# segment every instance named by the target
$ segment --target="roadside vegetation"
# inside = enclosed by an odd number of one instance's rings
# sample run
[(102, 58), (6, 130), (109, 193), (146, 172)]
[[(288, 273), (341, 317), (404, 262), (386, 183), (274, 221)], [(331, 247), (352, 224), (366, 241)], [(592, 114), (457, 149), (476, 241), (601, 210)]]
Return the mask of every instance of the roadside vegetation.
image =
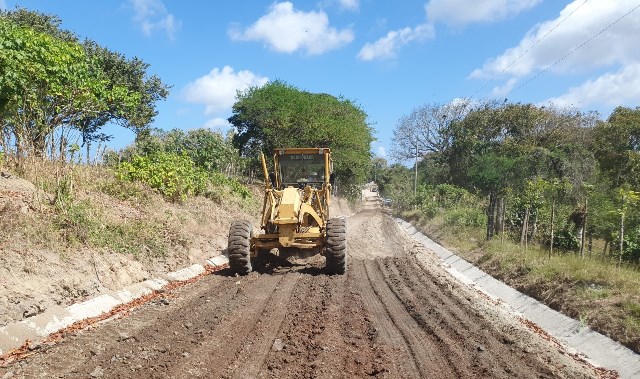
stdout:
[[(24, 251), (51, 250), (65, 254), (82, 249), (129, 253), (137, 257), (161, 257), (172, 250), (187, 250), (194, 233), (188, 225), (215, 225), (225, 219), (218, 213), (242, 211), (254, 217), (260, 213), (261, 196), (256, 189), (263, 180), (258, 154), (272, 155), (277, 147), (319, 146), (331, 148), (335, 159), (339, 193), (355, 199), (359, 195), (357, 184), (365, 180), (370, 164), (370, 144), (373, 138), (365, 113), (354, 103), (341, 97), (302, 91), (282, 81), (248, 89), (238, 95), (230, 121), (234, 128), (225, 134), (208, 129), (183, 130), (179, 126), (169, 131), (151, 127), (157, 114), (156, 103), (165, 99), (171, 88), (150, 72), (150, 65), (138, 58), (129, 58), (60, 27), (62, 22), (57, 16), (18, 8), (0, 12), (0, 167), (6, 180), (0, 190), (0, 250)], [(105, 133), (106, 125), (114, 125), (133, 131), (136, 139), (126, 148), (116, 152), (106, 147), (112, 136)], [(226, 235), (226, 229), (210, 231)]]
[(605, 121), (598, 114), (530, 105), (487, 102), (479, 103), (461, 101), (453, 104), (426, 104), (400, 119), (394, 131), (394, 157), (414, 165), (389, 164), (381, 159), (374, 160), (372, 170), (383, 196), (391, 198), (395, 213), (422, 227), (431, 237), (456, 251), (494, 276), (639, 352), (640, 348), (640, 147), (640, 109), (617, 107)]
[[(0, 167), (6, 180), (0, 198), (2, 232), (0, 246), (14, 251), (53, 250), (65, 254), (82, 248), (120, 252), (151, 258), (165, 255), (169, 250), (188, 246), (190, 234), (185, 225), (201, 211), (210, 211), (210, 205), (234, 205), (241, 208), (257, 209), (258, 201), (247, 186), (246, 159), (241, 157), (229, 137), (207, 129), (160, 131), (150, 127), (157, 113), (155, 104), (167, 96), (170, 88), (149, 71), (150, 65), (137, 58), (131, 59), (60, 28), (61, 20), (56, 16), (20, 9), (0, 12), (1, 55), (0, 64)], [(135, 131), (136, 139), (126, 150), (116, 152), (105, 148), (112, 137), (102, 131), (108, 123)]]

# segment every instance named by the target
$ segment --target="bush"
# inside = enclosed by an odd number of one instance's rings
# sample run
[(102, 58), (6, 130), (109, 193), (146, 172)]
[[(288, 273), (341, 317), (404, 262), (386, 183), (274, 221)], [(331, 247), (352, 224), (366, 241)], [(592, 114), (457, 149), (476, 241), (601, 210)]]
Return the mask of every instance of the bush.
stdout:
[(197, 168), (193, 162), (188, 156), (162, 152), (158, 152), (146, 156), (136, 155), (132, 156), (130, 160), (120, 163), (116, 170), (116, 176), (119, 180), (130, 181), (140, 181), (157, 190), (164, 196), (173, 201), (180, 200), (184, 200), (189, 196), (203, 194), (207, 186), (207, 174), (204, 170)]
[(64, 208), (60, 208), (54, 218), (54, 223), (59, 230), (61, 238), (65, 246), (73, 248), (80, 246), (85, 246), (97, 248), (103, 248), (122, 253), (130, 253), (134, 255), (152, 254), (158, 256), (165, 254), (167, 250), (167, 245), (164, 239), (169, 232), (157, 223), (146, 220), (138, 220), (122, 222), (107, 222), (100, 210), (95, 208), (87, 201), (70, 201)]
[[(215, 187), (223, 187), (227, 192), (238, 196), (242, 198), (242, 199), (246, 199), (250, 197), (251, 193), (247, 187), (236, 180), (236, 179), (228, 177), (221, 173), (213, 172), (210, 177), (211, 184)], [(213, 191), (209, 191), (206, 197), (217, 197), (214, 195), (212, 196)]]
[(466, 190), (457, 186), (448, 184), (440, 184), (435, 187), (436, 199), (440, 207), (448, 208), (456, 205), (462, 202), (469, 202), (469, 200), (472, 200), (473, 195)]
[(92, 217), (92, 209), (89, 203), (83, 202), (70, 202), (67, 204), (58, 206), (58, 212), (55, 218), (55, 223), (60, 231), (62, 237), (68, 246), (72, 246), (85, 245), (89, 243), (92, 232), (97, 226), (96, 217)]
[(421, 218), (421, 214), (420, 211), (416, 210), (408, 210), (410, 211), (405, 211), (401, 212), (401, 217), (407, 221), (411, 222), (416, 221), (420, 222)]
[(483, 210), (477, 208), (480, 201), (473, 194), (462, 188), (447, 184), (440, 184), (434, 187), (423, 185), (419, 187), (415, 199), (415, 203), (420, 211), (421, 215), (427, 219), (432, 219), (439, 214), (443, 214), (445, 218), (445, 223), (449, 225), (466, 226), (482, 226), (486, 221), (486, 217)]
[(623, 259), (629, 262), (634, 263), (640, 263), (640, 226), (634, 230), (629, 231), (625, 234), (623, 243), (624, 251)]
[(483, 210), (477, 208), (467, 207), (455, 207), (445, 212), (444, 217), (445, 225), (456, 226), (482, 227), (487, 223), (486, 215)]
[[(575, 252), (579, 250), (580, 246), (580, 242), (578, 238), (574, 232), (567, 228), (565, 228), (556, 232), (554, 236), (554, 249), (567, 252), (571, 251)], [(545, 238), (547, 239), (546, 245), (549, 246), (549, 238)]]
[(420, 210), (423, 216), (427, 219), (431, 219), (435, 217), (438, 213), (439, 209), (435, 203), (433, 202), (429, 202), (425, 203), (420, 204)]

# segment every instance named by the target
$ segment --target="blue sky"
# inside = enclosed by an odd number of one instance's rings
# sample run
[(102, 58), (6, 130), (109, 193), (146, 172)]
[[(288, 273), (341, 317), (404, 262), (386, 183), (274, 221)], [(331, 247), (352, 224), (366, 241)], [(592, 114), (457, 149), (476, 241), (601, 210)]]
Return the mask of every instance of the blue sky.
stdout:
[[(149, 71), (173, 87), (168, 100), (158, 103), (158, 115), (153, 126), (163, 129), (209, 127), (226, 131), (236, 90), (278, 79), (304, 90), (341, 96), (354, 101), (368, 114), (377, 139), (371, 149), (374, 154), (388, 158), (396, 121), (419, 105), (431, 103), (445, 103), (462, 98), (506, 98), (512, 102), (573, 106), (585, 111), (598, 111), (605, 119), (616, 105), (636, 107), (640, 104), (640, 0), (415, 0), (383, 1), (377, 0), (239, 1), (113, 0), (90, 1), (0, 0), (0, 8), (11, 9), (17, 6), (58, 15), (63, 21), (62, 27), (130, 57), (137, 56), (151, 65)], [(113, 126), (107, 131), (115, 136), (110, 146), (120, 149), (133, 141), (133, 133)]]

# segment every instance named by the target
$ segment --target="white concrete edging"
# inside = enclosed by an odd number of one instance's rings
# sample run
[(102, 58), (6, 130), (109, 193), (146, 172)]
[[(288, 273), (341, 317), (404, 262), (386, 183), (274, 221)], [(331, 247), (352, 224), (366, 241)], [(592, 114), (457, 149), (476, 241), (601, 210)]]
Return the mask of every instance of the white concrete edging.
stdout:
[[(27, 341), (40, 341), (50, 335), (70, 326), (79, 321), (99, 316), (112, 310), (119, 305), (125, 304), (161, 289), (171, 282), (189, 280), (205, 272), (206, 268), (201, 264), (196, 264), (166, 274), (161, 278), (150, 279), (128, 286), (121, 290), (103, 294), (88, 300), (65, 307), (53, 306), (42, 313), (23, 320), (8, 324), (0, 329), (0, 355), (6, 354), (12, 350), (20, 347)], [(207, 259), (206, 264), (216, 267), (221, 267), (228, 264), (228, 259), (224, 254)]]

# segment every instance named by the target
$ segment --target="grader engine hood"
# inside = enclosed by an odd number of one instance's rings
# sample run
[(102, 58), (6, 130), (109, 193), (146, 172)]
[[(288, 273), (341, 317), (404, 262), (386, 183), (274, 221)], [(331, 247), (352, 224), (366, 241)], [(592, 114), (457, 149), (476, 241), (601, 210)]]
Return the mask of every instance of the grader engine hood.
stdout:
[(277, 225), (297, 224), (301, 205), (301, 198), (299, 190), (292, 187), (288, 187), (283, 190), (283, 194), (278, 207), (277, 215), (273, 223)]
[(278, 205), (275, 218), (273, 224), (278, 225), (279, 231), (279, 235), (278, 239), (280, 244), (285, 247), (290, 247), (294, 245), (296, 236), (300, 237), (301, 228), (305, 229), (307, 232), (318, 233), (320, 232), (319, 226), (324, 224), (320, 216), (312, 206), (304, 202), (304, 197), (308, 197), (310, 193), (306, 193), (302, 190), (291, 187), (283, 189), (282, 196)]
[(291, 247), (295, 242), (295, 235), (297, 227), (301, 203), (300, 193), (296, 188), (288, 187), (283, 190), (282, 197), (278, 206), (278, 209), (274, 224), (279, 226), (279, 231), (278, 242), (284, 247)]

